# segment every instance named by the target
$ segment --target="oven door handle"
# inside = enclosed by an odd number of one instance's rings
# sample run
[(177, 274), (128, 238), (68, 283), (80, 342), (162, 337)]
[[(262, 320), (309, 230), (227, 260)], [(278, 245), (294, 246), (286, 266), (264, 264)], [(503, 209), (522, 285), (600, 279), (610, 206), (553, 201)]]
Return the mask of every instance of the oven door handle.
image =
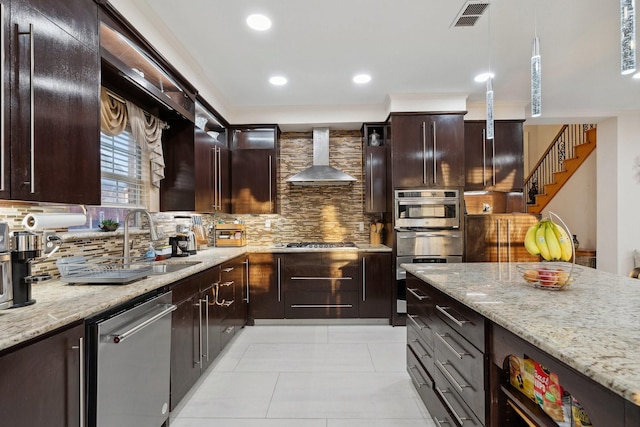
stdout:
[(459, 238), (460, 236), (459, 234), (439, 233), (434, 233), (422, 232), (420, 233), (416, 233), (412, 235), (408, 236), (398, 236), (399, 239), (408, 239), (423, 238), (436, 237), (455, 238)]
[(162, 308), (160, 312), (148, 318), (142, 322), (132, 327), (124, 332), (117, 334), (111, 334), (107, 336), (108, 340), (106, 341), (116, 344), (120, 343), (158, 320), (168, 314), (176, 310), (177, 306), (173, 304), (164, 304), (158, 306)]

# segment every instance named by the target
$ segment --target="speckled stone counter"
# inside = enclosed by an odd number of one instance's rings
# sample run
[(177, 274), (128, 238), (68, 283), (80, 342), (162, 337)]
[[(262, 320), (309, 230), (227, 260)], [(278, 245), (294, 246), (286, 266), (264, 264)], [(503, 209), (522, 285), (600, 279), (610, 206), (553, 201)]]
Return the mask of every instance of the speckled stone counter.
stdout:
[(297, 249), (263, 246), (254, 246), (219, 248), (208, 248), (186, 258), (170, 258), (162, 263), (197, 263), (176, 272), (159, 275), (152, 275), (147, 278), (123, 285), (83, 284), (69, 284), (56, 280), (37, 283), (32, 286), (32, 295), (36, 303), (30, 306), (0, 311), (0, 351), (37, 337), (46, 333), (92, 316), (154, 290), (196, 273), (215, 266), (237, 256), (252, 252), (284, 253), (301, 252), (325, 252), (329, 250), (348, 250), (362, 252), (390, 252), (391, 248), (381, 245), (359, 244), (357, 248), (323, 249)]
[(411, 273), (533, 345), (635, 404), (640, 406), (640, 281), (622, 276), (582, 267), (575, 266), (580, 275), (572, 285), (560, 291), (548, 291), (535, 288), (525, 282), (513, 264), (481, 263), (463, 263), (459, 264), (406, 264), (402, 266)]

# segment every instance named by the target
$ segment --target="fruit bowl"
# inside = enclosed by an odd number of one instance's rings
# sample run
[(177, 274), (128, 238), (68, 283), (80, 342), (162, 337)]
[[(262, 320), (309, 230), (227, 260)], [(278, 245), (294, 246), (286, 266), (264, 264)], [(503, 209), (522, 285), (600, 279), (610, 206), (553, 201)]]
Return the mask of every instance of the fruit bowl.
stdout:
[(551, 290), (559, 290), (564, 289), (571, 285), (579, 275), (579, 271), (575, 267), (574, 263), (564, 262), (543, 262), (539, 263), (518, 264), (516, 267), (519, 273), (524, 279), (526, 283), (540, 289)]

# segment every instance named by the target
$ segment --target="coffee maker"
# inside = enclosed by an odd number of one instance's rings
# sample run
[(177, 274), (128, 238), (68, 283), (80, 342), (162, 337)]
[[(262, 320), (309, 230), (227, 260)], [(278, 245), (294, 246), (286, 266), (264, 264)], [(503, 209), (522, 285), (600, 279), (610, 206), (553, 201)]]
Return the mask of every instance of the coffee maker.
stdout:
[(12, 284), (11, 255), (9, 249), (10, 245), (9, 232), (9, 228), (7, 223), (2, 222), (0, 225), (0, 309), (4, 309), (11, 308), (13, 304), (13, 288)]
[(41, 256), (41, 250), (40, 239), (37, 234), (27, 231), (15, 231), (13, 235), (12, 249), (11, 253), (12, 269), (13, 297), (13, 307), (19, 307), (31, 305), (36, 302), (31, 296), (31, 284), (40, 278), (34, 278), (31, 273), (31, 261)]

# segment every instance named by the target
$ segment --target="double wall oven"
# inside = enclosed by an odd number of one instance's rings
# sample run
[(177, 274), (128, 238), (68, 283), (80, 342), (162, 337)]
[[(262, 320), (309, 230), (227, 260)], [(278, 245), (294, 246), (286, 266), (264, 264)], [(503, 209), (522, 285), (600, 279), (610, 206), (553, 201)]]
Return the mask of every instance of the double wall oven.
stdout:
[(462, 262), (464, 250), (463, 216), (464, 212), (462, 195), (464, 191), (460, 188), (425, 188), (421, 189), (399, 189), (394, 192), (394, 216), (396, 263), (396, 279), (398, 283), (398, 290), (397, 313), (406, 313), (406, 288), (405, 284), (406, 272), (400, 265), (404, 263), (439, 263)]

